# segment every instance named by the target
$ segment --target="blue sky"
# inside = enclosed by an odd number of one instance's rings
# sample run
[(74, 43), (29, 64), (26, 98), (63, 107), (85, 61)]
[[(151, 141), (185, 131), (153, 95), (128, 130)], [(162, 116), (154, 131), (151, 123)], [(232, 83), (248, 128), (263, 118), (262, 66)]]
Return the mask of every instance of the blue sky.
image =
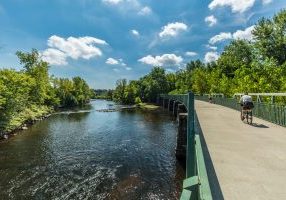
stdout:
[(286, 0), (181, 0), (177, 1), (171, 0), (115, 0), (0, 0), (0, 68), (11, 68), (20, 69), (21, 67), (15, 54), (16, 50), (29, 51), (33, 48), (38, 49), (43, 59), (51, 64), (51, 74), (60, 77), (67, 77), (80, 76), (87, 80), (92, 88), (113, 88), (116, 80), (121, 78), (136, 79), (150, 71), (153, 65), (163, 66), (166, 70), (171, 72), (183, 67), (189, 60), (200, 59), (207, 62), (217, 59), (226, 44), (234, 38), (252, 39), (251, 30), (260, 17), (270, 17), (286, 6)]

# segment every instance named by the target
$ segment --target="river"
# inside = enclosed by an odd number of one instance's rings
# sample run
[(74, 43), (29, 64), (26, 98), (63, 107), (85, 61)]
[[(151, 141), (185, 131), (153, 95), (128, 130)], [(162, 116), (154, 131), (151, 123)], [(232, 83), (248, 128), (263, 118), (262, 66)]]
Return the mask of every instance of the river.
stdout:
[(106, 108), (111, 102), (102, 100), (92, 101), (90, 105), (83, 109), (58, 113), (45, 120), (39, 122), (25, 130), (16, 136), (0, 142), (0, 199), (112, 199), (125, 200), (150, 199), (178, 199), (184, 175), (184, 171), (175, 158), (176, 134), (177, 130), (175, 120), (165, 111), (149, 111), (135, 110), (112, 112), (99, 112), (95, 110)]

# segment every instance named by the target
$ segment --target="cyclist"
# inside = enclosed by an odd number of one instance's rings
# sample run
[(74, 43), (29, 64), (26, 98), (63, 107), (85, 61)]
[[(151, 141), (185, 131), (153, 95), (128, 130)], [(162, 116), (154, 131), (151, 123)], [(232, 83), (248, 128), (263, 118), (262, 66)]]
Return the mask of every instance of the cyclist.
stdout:
[(248, 110), (252, 110), (254, 107), (254, 105), (252, 101), (252, 97), (247, 94), (249, 93), (245, 92), (243, 96), (242, 96), (240, 100), (241, 110), (241, 119), (244, 120), (244, 115), (243, 111)]

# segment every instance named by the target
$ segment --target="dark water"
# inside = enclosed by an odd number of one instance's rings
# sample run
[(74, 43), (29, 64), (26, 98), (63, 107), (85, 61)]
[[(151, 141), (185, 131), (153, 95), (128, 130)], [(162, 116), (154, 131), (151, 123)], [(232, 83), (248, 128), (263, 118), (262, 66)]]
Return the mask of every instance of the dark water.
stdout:
[(126, 111), (118, 112), (98, 112), (94, 109), (107, 108), (108, 101), (93, 101), (86, 111), (69, 112), (53, 115), (49, 119), (39, 122), (20, 134), (8, 140), (0, 142), (0, 199), (129, 199), (178, 199), (184, 174), (182, 167), (177, 163), (174, 153), (176, 137), (176, 125), (168, 114), (163, 112)]

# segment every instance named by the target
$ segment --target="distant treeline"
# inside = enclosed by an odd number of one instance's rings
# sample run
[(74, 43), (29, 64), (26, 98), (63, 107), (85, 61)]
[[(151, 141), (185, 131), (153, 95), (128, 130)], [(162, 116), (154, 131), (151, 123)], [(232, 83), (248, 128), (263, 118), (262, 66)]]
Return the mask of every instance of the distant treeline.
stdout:
[[(117, 81), (113, 97), (117, 101), (122, 103), (131, 104), (142, 101), (154, 101), (157, 95), (161, 93), (182, 94), (191, 91), (198, 94), (211, 93), (222, 93), (227, 96), (231, 96), (235, 93), (240, 92), (266, 93), (273, 92), (286, 92), (286, 10), (282, 10), (271, 19), (261, 18), (255, 26), (252, 32), (253, 40), (233, 40), (224, 49), (219, 58), (216, 62), (206, 63), (199, 60), (189, 62), (184, 69), (180, 70), (175, 73), (166, 73), (163, 68), (156, 67), (147, 75), (138, 80), (127, 83), (125, 79)], [(280, 101), (286, 101), (281, 97)]]
[(0, 69), (0, 133), (8, 132), (20, 126), (26, 121), (33, 120), (52, 111), (54, 108), (75, 106), (82, 105), (88, 102), (93, 93), (90, 89), (86, 81), (79, 77), (75, 77), (71, 79), (63, 78), (55, 78), (49, 75), (49, 67), (48, 63), (41, 60), (36, 49), (29, 53), (17, 52), (16, 54), (24, 68), (20, 72), (13, 69)]
[(112, 100), (113, 90), (109, 89), (93, 89), (94, 95), (91, 97), (94, 99), (105, 99)]

